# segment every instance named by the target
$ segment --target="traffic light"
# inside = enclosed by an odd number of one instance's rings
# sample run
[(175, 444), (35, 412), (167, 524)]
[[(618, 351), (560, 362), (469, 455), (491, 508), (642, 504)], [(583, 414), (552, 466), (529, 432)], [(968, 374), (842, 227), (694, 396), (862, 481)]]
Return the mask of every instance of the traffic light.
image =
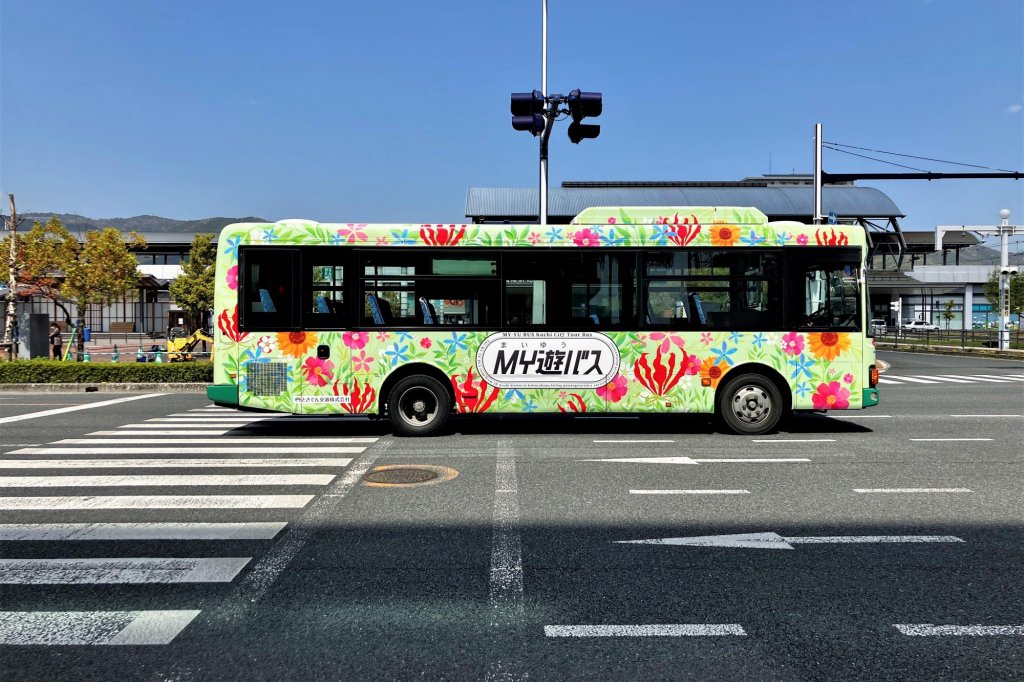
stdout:
[(511, 93), (511, 99), (512, 127), (516, 130), (529, 132), (533, 135), (537, 135), (544, 131), (545, 123), (543, 114), (545, 102), (542, 93), (536, 89), (529, 93)]
[(584, 124), (580, 121), (587, 117), (598, 117), (602, 112), (602, 93), (584, 92), (577, 89), (570, 91), (566, 102), (573, 120), (568, 129), (568, 134), (570, 141), (577, 145), (582, 139), (592, 139), (598, 137), (600, 133), (600, 126), (595, 124)]

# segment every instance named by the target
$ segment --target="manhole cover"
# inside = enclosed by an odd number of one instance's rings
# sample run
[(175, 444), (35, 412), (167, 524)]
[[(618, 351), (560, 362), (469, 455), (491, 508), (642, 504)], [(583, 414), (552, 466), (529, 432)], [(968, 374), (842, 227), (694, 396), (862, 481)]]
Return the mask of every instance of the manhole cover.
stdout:
[(440, 475), (435, 471), (426, 469), (412, 468), (390, 468), (386, 469), (372, 471), (364, 475), (364, 480), (371, 483), (398, 485), (402, 485), (422, 483), (436, 479)]

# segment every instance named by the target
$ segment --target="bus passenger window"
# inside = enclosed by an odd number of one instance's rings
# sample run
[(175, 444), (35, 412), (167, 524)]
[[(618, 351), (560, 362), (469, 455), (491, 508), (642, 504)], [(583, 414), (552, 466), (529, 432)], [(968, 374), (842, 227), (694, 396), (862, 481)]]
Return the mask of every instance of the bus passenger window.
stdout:
[(296, 291), (293, 285), (297, 253), (295, 249), (259, 247), (244, 247), (240, 250), (239, 303), (239, 325), (242, 330), (272, 331), (293, 329), (297, 323), (295, 312)]

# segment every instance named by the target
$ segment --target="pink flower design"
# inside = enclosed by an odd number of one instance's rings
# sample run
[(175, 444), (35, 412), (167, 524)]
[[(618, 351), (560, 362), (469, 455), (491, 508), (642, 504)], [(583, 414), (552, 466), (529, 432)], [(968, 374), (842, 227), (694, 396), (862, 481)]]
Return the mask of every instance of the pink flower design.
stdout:
[(573, 233), (573, 240), (576, 246), (585, 247), (594, 247), (599, 245), (600, 241), (600, 237), (598, 233), (589, 228), (586, 228)]
[(711, 333), (707, 332), (701, 333), (700, 341), (702, 344), (709, 345), (712, 343), (713, 338)]
[(306, 375), (307, 382), (314, 386), (320, 387), (324, 386), (333, 379), (333, 372), (334, 364), (329, 360), (310, 357), (305, 360), (302, 369)]
[(615, 403), (619, 402), (628, 392), (628, 381), (623, 375), (619, 374), (608, 384), (602, 387), (597, 388), (596, 392), (598, 396), (610, 402)]
[(359, 228), (365, 227), (365, 224), (360, 224), (356, 225), (352, 224), (347, 224), (346, 226), (339, 229), (338, 232), (339, 236), (344, 240), (350, 243), (354, 243), (358, 240), (366, 240), (368, 235)]
[(378, 332), (376, 335), (377, 340), (380, 342), (387, 342), (390, 337), (389, 333), (385, 332)]
[(799, 333), (791, 332), (782, 336), (782, 345), (784, 352), (788, 355), (798, 355), (802, 353), (804, 349), (804, 339)]
[(378, 236), (376, 239), (376, 245), (380, 246), (389, 244), (388, 243), (388, 238), (384, 236)]
[(432, 344), (432, 340), (428, 337), (423, 337), (425, 338), (420, 339), (419, 344), (422, 348), (426, 349), (430, 348)]
[(527, 238), (530, 243), (534, 245), (538, 244), (542, 239), (540, 235), (536, 232), (531, 232)]
[(617, 224), (617, 219), (614, 217), (609, 217), (608, 222), (609, 225), (613, 225)]
[(798, 235), (796, 241), (798, 245), (807, 245), (809, 240), (807, 234)]
[(273, 350), (273, 338), (270, 336), (263, 336), (259, 338), (257, 342), (259, 350), (265, 354), (270, 354)]
[(850, 373), (846, 373), (843, 377), (843, 379), (844, 383), (848, 384), (852, 384), (854, 379), (853, 375)]
[(689, 355), (684, 366), (686, 375), (696, 375), (700, 373), (701, 366), (702, 364), (700, 358), (695, 355)]
[(849, 403), (850, 391), (844, 387), (837, 381), (819, 384), (817, 391), (812, 397), (812, 402), (814, 409), (845, 409), (849, 407)]
[(358, 350), (363, 349), (369, 341), (369, 335), (364, 332), (345, 332), (343, 335), (343, 342), (346, 347)]
[(655, 340), (661, 340), (660, 350), (664, 353), (669, 351), (672, 343), (679, 348), (685, 348), (685, 342), (681, 337), (669, 334), (658, 332), (650, 334), (650, 339)]
[(371, 355), (367, 355), (365, 351), (360, 351), (359, 355), (353, 354), (352, 359), (354, 367), (354, 371), (359, 372), (369, 372), (371, 368), (370, 366), (374, 359)]
[(237, 290), (238, 284), (238, 265), (233, 265), (228, 269), (226, 279), (228, 287), (233, 290)]

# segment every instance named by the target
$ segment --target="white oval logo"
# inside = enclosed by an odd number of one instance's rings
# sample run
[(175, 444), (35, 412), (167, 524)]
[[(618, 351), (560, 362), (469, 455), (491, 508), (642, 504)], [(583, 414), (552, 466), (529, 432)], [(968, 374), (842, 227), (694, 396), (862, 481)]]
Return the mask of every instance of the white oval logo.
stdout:
[(611, 382), (618, 372), (620, 364), (619, 352), (613, 341), (603, 334), (588, 332), (505, 332), (491, 335), (484, 340), (476, 355), (477, 372), (491, 385), (500, 388), (599, 388)]

